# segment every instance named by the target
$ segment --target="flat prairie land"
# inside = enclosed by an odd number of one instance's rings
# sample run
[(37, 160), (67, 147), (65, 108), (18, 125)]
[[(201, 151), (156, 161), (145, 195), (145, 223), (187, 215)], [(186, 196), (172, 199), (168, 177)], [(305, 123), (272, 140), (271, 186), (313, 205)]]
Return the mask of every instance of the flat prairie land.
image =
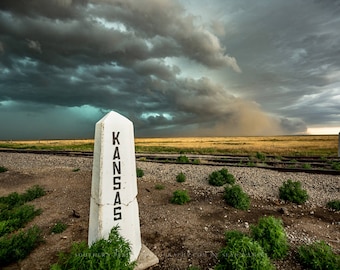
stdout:
[(198, 137), (176, 138), (138, 138), (135, 140), (136, 152), (181, 152), (188, 153), (211, 154), (250, 154), (260, 152), (270, 155), (290, 155), (305, 156), (309, 155), (324, 156), (336, 156), (338, 147), (338, 135), (323, 135), (317, 136), (307, 135), (305, 136), (294, 136), (252, 137)]
[[(256, 136), (252, 137), (184, 137), (162, 138), (135, 138), (136, 153), (178, 153), (213, 154), (243, 154), (247, 155), (260, 152), (270, 155), (314, 156), (337, 156), (338, 150), (338, 135), (305, 135), (303, 136), (268, 136), (260, 137)], [(0, 141), (0, 148), (28, 149), (45, 150), (60, 150), (83, 151), (93, 151), (94, 139), (84, 139), (82, 140), (50, 140), (28, 141)]]

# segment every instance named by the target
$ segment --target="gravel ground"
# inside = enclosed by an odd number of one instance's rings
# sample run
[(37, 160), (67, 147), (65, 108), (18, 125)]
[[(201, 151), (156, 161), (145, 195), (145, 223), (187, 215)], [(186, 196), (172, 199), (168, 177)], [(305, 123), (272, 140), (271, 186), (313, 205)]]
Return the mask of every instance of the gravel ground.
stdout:
[[(324, 208), (328, 201), (340, 198), (340, 176), (316, 174), (281, 172), (251, 167), (226, 167), (235, 177), (237, 182), (250, 196), (253, 202), (251, 211), (237, 211), (230, 207), (226, 206), (220, 194), (223, 188), (208, 186), (207, 179), (210, 173), (222, 168), (222, 166), (153, 163), (138, 161), (136, 166), (144, 170), (144, 177), (138, 180), (140, 217), (143, 240), (160, 258), (160, 265), (151, 269), (155, 270), (164, 269), (187, 269), (188, 258), (178, 256), (189, 250), (194, 254), (201, 254), (202, 249), (217, 253), (226, 228), (248, 231), (251, 224), (256, 222), (257, 214), (275, 214), (283, 219), (290, 244), (296, 247), (301, 244), (307, 244), (320, 239), (326, 240), (339, 255), (340, 236), (339, 231), (340, 222), (339, 213), (331, 212)], [(70, 230), (62, 240), (47, 235), (47, 244), (43, 245), (28, 259), (19, 266), (8, 269), (36, 269), (29, 266), (33, 263), (42, 264), (41, 260), (55, 260), (54, 255), (59, 249), (69, 247), (72, 242), (86, 239), (88, 223), (88, 206), (91, 180), (92, 157), (74, 157), (0, 152), (0, 164), (11, 171), (8, 176), (17, 179), (12, 181), (4, 175), (3, 180), (6, 185), (0, 185), (0, 196), (12, 191), (12, 187), (16, 189), (26, 189), (25, 185), (29, 186), (32, 180), (47, 186), (50, 195), (41, 198), (39, 207), (43, 208), (45, 214), (34, 219), (43, 227), (58, 219), (65, 219), (71, 224)], [(300, 182), (309, 195), (309, 201), (300, 208), (295, 205), (286, 205), (278, 199), (278, 188), (289, 179)], [(179, 188), (189, 189), (194, 198), (188, 207), (178, 207), (168, 203), (168, 198), (172, 191)], [(294, 260), (293, 252), (287, 260), (276, 262), (277, 269), (298, 270), (302, 269)], [(69, 220), (68, 213), (72, 207), (81, 213), (82, 218)], [(180, 184), (174, 180), (180, 172), (186, 173), (186, 182)], [(155, 184), (163, 183), (166, 188), (160, 191), (154, 189)], [(279, 214), (277, 210), (286, 206), (289, 214)], [(192, 256), (192, 261), (198, 264), (202, 258)], [(172, 268), (172, 265), (181, 265), (182, 267)], [(205, 265), (214, 262), (212, 258)], [(172, 257), (165, 254), (172, 254)]]
[[(278, 190), (284, 181), (290, 179), (294, 181), (300, 181), (303, 188), (307, 190), (309, 197), (307, 204), (311, 204), (317, 206), (323, 206), (330, 200), (340, 199), (340, 176), (302, 173), (279, 172), (265, 169), (242, 167), (227, 167), (229, 172), (235, 176), (237, 183), (241, 185), (244, 191), (248, 193), (252, 198), (259, 199), (274, 199), (278, 197)], [(4, 166), (13, 170), (26, 171), (47, 170), (50, 168), (78, 168), (82, 170), (92, 170), (92, 158), (72, 157), (45, 155), (28, 154), (10, 153), (0, 153), (0, 166)], [(221, 188), (216, 188), (211, 186), (207, 186), (207, 178), (210, 173), (221, 168), (216, 166), (208, 166), (204, 165), (196, 166), (184, 164), (165, 164), (145, 162), (137, 162), (137, 167), (142, 168), (151, 180), (162, 182), (168, 182), (173, 180), (173, 176), (181, 172), (186, 172), (188, 186), (196, 187), (203, 187), (212, 192), (219, 192)]]

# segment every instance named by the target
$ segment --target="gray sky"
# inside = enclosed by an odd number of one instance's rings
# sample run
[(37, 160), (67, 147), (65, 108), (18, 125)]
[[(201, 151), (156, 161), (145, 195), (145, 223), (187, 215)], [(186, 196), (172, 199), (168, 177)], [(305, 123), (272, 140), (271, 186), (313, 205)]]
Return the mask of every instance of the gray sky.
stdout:
[(111, 110), (121, 113), (134, 122), (136, 136), (219, 136), (296, 134), (305, 133), (308, 128), (327, 127), (340, 127), (340, 1), (332, 0), (185, 0), (38, 0), (24, 1), (0, 0), (0, 139), (40, 139), (93, 138), (95, 123)]

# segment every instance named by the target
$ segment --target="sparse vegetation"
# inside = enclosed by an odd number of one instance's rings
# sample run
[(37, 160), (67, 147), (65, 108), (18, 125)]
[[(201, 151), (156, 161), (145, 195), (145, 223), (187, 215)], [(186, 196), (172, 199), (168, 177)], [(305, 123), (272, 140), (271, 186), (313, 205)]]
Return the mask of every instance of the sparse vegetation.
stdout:
[(162, 190), (166, 187), (162, 184), (156, 184), (155, 187), (155, 189), (160, 190)]
[(9, 264), (25, 258), (38, 244), (42, 242), (42, 236), (41, 231), (36, 225), (26, 231), (21, 231), (18, 233), (11, 235), (7, 235), (0, 237), (0, 266), (5, 266)]
[(0, 166), (0, 173), (6, 172), (8, 169), (6, 167)]
[(136, 174), (137, 178), (140, 178), (144, 176), (144, 172), (141, 168), (137, 168), (136, 170)]
[(208, 179), (209, 184), (215, 186), (222, 186), (228, 183), (229, 184), (233, 184), (235, 183), (235, 179), (233, 175), (229, 173), (227, 169), (223, 168), (222, 170), (212, 172), (209, 176)]
[(319, 241), (309, 245), (305, 245), (301, 246), (298, 250), (298, 257), (300, 262), (307, 268), (313, 270), (317, 270), (326, 269), (335, 270), (340, 269), (340, 255), (335, 254), (332, 250), (330, 246), (323, 241)]
[(305, 163), (301, 166), (305, 169), (312, 169), (312, 168), (311, 164), (307, 163)]
[(180, 173), (176, 176), (176, 181), (181, 183), (186, 181), (186, 175), (182, 172)]
[(263, 162), (266, 160), (266, 155), (264, 153), (258, 152), (256, 154), (256, 158)]
[(294, 182), (293, 181), (289, 179), (288, 181), (284, 182), (282, 186), (279, 189), (279, 195), (280, 199), (287, 201), (293, 202), (294, 203), (301, 204), (305, 203), (308, 199), (308, 195), (306, 190), (302, 189), (301, 184), (302, 183), (298, 181)]
[(34, 227), (26, 231), (22, 231), (18, 233), (12, 233), (23, 227), (37, 215), (41, 214), (41, 210), (36, 208), (32, 205), (25, 205), (25, 203), (31, 201), (44, 195), (45, 191), (39, 186), (34, 186), (26, 191), (25, 193), (21, 194), (14, 192), (6, 196), (0, 197), (0, 267), (24, 258), (42, 241), (41, 231), (38, 227)]
[(336, 211), (340, 211), (340, 200), (331, 200), (333, 201), (329, 201), (327, 204), (327, 207)]
[(59, 221), (57, 222), (53, 225), (51, 229), (51, 233), (59, 234), (60, 233), (64, 232), (68, 226), (66, 226), (68, 225), (60, 221)]
[(190, 201), (190, 198), (186, 190), (177, 190), (173, 193), (173, 197), (171, 199), (171, 203), (175, 204), (182, 205)]
[(71, 171), (76, 172), (80, 171), (80, 168), (76, 168)]
[(253, 269), (270, 270), (275, 269), (271, 263), (269, 258), (260, 245), (255, 241), (243, 234), (233, 231), (231, 232), (227, 232), (226, 235), (227, 245), (219, 252), (218, 256), (219, 262), (215, 268), (217, 270), (232, 270), (236, 269), (240, 270)]
[(254, 226), (254, 225), (250, 227), (251, 231), (251, 235), (253, 239), (257, 241), (262, 247), (269, 257), (275, 259), (281, 259), (286, 256), (289, 247), (286, 234), (283, 227), (282, 220), (270, 216), (268, 217), (263, 217), (259, 220), (258, 224)]
[(176, 161), (179, 163), (190, 163), (190, 161), (188, 157), (184, 155), (182, 155), (178, 157)]
[(52, 265), (51, 270), (85, 269), (94, 270), (100, 269), (105, 270), (105, 269), (120, 270), (133, 270), (135, 266), (135, 263), (129, 263), (131, 252), (129, 244), (119, 235), (118, 228), (114, 227), (111, 231), (108, 240), (101, 239), (93, 243), (90, 248), (86, 242), (74, 243), (69, 254), (61, 253), (59, 255), (59, 260), (57, 264)]
[(248, 210), (250, 206), (250, 199), (248, 195), (242, 190), (241, 186), (237, 185), (234, 185), (230, 187), (225, 187), (224, 196), (224, 198), (227, 203), (228, 204), (238, 209), (244, 210)]
[(331, 169), (336, 170), (340, 170), (340, 163), (338, 162), (333, 162), (331, 165)]

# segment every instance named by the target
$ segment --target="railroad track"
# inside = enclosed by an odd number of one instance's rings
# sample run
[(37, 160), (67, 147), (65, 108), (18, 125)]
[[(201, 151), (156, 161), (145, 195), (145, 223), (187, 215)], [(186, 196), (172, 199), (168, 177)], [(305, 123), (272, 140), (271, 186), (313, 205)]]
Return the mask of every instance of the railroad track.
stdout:
[[(188, 159), (186, 161), (180, 160), (180, 154), (158, 154), (136, 153), (136, 158), (138, 161), (142, 161), (164, 163), (186, 163), (196, 165), (230, 166), (245, 167), (254, 167), (273, 170), (291, 172), (302, 172), (318, 174), (325, 174), (340, 175), (340, 158), (336, 157), (329, 157), (325, 158), (316, 156), (303, 157), (295, 156), (284, 156), (280, 157), (267, 155), (260, 158), (250, 155), (208, 155), (186, 154), (181, 154)], [(87, 157), (92, 158), (94, 152), (72, 151), (37, 150), (31, 149), (0, 149), (0, 152), (17, 153), (43, 154), (52, 155), (72, 156), (77, 157)]]

